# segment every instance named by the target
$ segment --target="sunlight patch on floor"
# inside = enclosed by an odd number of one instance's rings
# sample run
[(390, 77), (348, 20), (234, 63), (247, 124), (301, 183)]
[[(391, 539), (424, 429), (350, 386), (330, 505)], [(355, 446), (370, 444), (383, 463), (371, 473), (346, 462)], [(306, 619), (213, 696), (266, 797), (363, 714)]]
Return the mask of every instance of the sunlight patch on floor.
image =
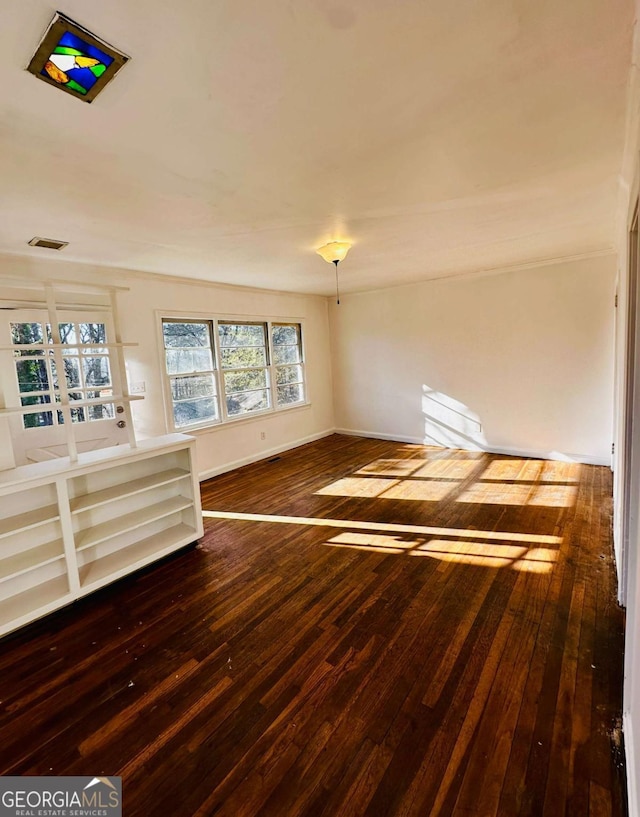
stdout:
[(414, 473), (413, 477), (443, 477), (461, 480), (468, 478), (478, 467), (478, 463), (473, 460), (464, 460), (447, 458), (432, 461), (425, 464)]
[(328, 518), (287, 516), (224, 511), (202, 510), (203, 518), (212, 519), (261, 522), (307, 526), (332, 527), (343, 529), (386, 532), (394, 534), (428, 535), (429, 536), (467, 538), (474, 540), (485, 540), (497, 542), (504, 541), (509, 543), (520, 542), (538, 545), (562, 545), (563, 538), (551, 535), (531, 534), (520, 532), (488, 531), (447, 527), (414, 525)]
[(561, 483), (577, 483), (580, 475), (580, 464), (567, 462), (545, 461), (526, 459), (498, 459), (491, 462), (482, 474), (481, 479), (488, 479), (514, 481), (524, 481), (548, 483), (552, 482)]
[(496, 568), (512, 568), (524, 572), (546, 573), (551, 571), (557, 558), (557, 551), (546, 548), (535, 548), (529, 549), (525, 546), (502, 544), (491, 544), (471, 540), (463, 542), (436, 538), (431, 539), (402, 537), (385, 534), (367, 534), (351, 531), (338, 534), (325, 542), (328, 546), (356, 549), (385, 554), (406, 555), (428, 557), (442, 561)]
[(390, 488), (398, 484), (399, 480), (395, 479), (388, 479), (372, 477), (347, 477), (338, 480), (316, 491), (316, 494), (330, 496), (344, 496), (358, 498), (374, 498), (378, 497)]
[(577, 487), (574, 486), (546, 485), (535, 487), (534, 492), (529, 500), (528, 504), (534, 506), (557, 507), (571, 507), (575, 504), (577, 497)]
[(514, 484), (499, 482), (476, 482), (464, 490), (457, 499), (458, 502), (484, 504), (517, 505), (528, 505), (554, 507), (570, 507), (574, 505), (577, 495), (577, 490), (576, 486)]
[(478, 463), (472, 460), (446, 457), (428, 461), (420, 459), (381, 459), (371, 462), (353, 473), (357, 476), (380, 476), (404, 478), (412, 477), (431, 478), (443, 477), (451, 479), (465, 479), (473, 473), (478, 467)]
[(372, 498), (427, 501), (440, 501), (459, 485), (459, 481), (455, 479), (424, 480), (411, 478), (398, 479), (374, 477), (354, 477), (340, 479), (316, 491), (316, 495), (331, 496), (345, 496), (355, 498)]
[(422, 460), (410, 459), (378, 459), (368, 464), (353, 473), (356, 475), (366, 476), (377, 475), (392, 477), (404, 477), (409, 476), (425, 465)]
[[(374, 460), (350, 476), (340, 478), (317, 490), (315, 495), (349, 497), (359, 499), (379, 499), (440, 502), (456, 491), (463, 481), (471, 479), (478, 466), (474, 460), (462, 460), (450, 457), (426, 462), (413, 460), (387, 459)], [(467, 485), (455, 500), (462, 503), (557, 507), (572, 507), (577, 500), (576, 463), (548, 463), (523, 459), (519, 460), (499, 460), (491, 463), (476, 480)]]
[(404, 480), (384, 491), (379, 497), (385, 499), (395, 499), (419, 501), (439, 501), (445, 498), (453, 489), (457, 488), (459, 483), (456, 481), (434, 481)]

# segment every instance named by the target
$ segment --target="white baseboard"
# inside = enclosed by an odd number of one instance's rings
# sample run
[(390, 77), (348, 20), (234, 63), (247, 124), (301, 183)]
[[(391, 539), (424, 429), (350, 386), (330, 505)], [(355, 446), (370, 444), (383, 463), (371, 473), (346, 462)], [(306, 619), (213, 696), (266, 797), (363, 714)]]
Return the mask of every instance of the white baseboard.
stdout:
[(210, 478), (246, 465), (260, 461), (308, 443), (324, 438), (333, 434), (336, 431), (332, 428), (267, 450), (263, 450), (249, 456), (208, 469), (199, 473), (199, 481), (203, 481)]
[[(591, 455), (561, 453), (527, 449), (496, 447), (478, 444), (462, 450), (475, 450), (489, 453), (536, 459), (555, 460), (588, 464), (610, 466), (611, 462), (610, 457), (599, 457)], [(335, 428), (335, 433), (351, 436), (364, 437), (422, 445), (432, 445), (422, 438), (352, 429)]]
[(424, 441), (423, 439), (395, 434), (390, 434), (351, 429), (337, 428), (333, 431), (338, 434), (342, 434), (347, 436), (351, 436), (385, 440), (396, 442), (402, 442), (412, 444), (424, 445)]
[[(270, 449), (260, 451), (248, 456), (234, 461), (228, 462), (200, 472), (198, 480), (202, 481), (238, 468), (276, 455), (300, 446), (323, 438), (335, 433), (350, 436), (362, 437), (421, 445), (425, 444), (424, 439), (395, 434), (389, 434), (363, 430), (336, 428), (332, 428)], [(560, 455), (553, 456), (548, 452), (515, 448), (487, 447), (478, 446), (474, 449), (468, 449), (503, 455), (539, 459), (560, 459)], [(599, 458), (587, 455), (566, 454), (561, 457), (567, 461), (598, 465), (610, 465), (608, 458)]]
[(632, 724), (630, 713), (624, 711), (623, 716), (623, 726), (627, 790), (628, 812), (628, 817), (640, 817), (640, 806), (638, 802), (638, 782), (635, 775), (635, 765), (634, 744)]

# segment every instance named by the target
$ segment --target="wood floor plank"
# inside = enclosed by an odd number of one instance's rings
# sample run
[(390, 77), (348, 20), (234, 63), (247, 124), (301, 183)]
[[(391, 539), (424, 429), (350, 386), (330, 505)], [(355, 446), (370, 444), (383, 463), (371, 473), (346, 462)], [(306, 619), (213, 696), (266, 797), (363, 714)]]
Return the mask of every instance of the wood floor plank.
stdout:
[(159, 813), (185, 817), (532, 817), (622, 817), (624, 791), (613, 745), (618, 740), (622, 689), (623, 613), (617, 605), (611, 534), (611, 472), (605, 468), (334, 435), (202, 483), (205, 533), (201, 543), (0, 641), (0, 774), (122, 774), (127, 815), (136, 817)]

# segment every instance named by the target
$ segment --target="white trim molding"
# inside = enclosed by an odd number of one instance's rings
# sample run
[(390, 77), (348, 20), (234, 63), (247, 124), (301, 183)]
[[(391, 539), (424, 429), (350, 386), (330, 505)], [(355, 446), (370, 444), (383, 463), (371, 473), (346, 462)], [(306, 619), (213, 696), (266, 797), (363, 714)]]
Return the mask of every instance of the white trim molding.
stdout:
[(206, 470), (199, 473), (199, 479), (201, 482), (205, 480), (236, 469), (237, 468), (263, 460), (308, 443), (330, 436), (335, 433), (335, 429), (332, 428), (270, 449), (261, 451), (238, 460), (222, 464)]
[[(592, 455), (568, 453), (563, 452), (513, 448), (506, 448), (494, 446), (474, 444), (468, 448), (457, 447), (450, 450), (472, 450), (501, 455), (537, 459), (572, 462), (611, 467), (611, 461), (609, 457), (597, 457)], [(422, 438), (352, 429), (336, 428), (335, 433), (353, 436), (401, 442), (438, 448)], [(443, 446), (443, 450), (448, 450)]]
[(635, 773), (635, 745), (633, 735), (631, 713), (626, 710), (623, 714), (623, 727), (625, 758), (625, 765), (627, 788), (627, 799), (628, 817), (640, 817), (640, 813), (638, 810), (638, 783)]

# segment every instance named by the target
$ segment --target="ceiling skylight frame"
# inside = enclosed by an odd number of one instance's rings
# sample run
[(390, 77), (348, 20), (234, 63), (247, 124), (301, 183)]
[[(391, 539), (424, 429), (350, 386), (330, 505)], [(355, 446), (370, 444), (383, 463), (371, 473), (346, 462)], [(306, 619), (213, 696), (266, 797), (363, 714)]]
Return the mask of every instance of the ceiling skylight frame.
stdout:
[[(79, 24), (70, 19), (60, 12), (56, 12), (40, 44), (26, 69), (39, 79), (63, 91), (84, 102), (91, 103), (130, 58)], [(68, 85), (52, 78), (44, 71), (46, 66), (65, 33), (68, 33), (80, 40), (92, 49), (96, 49), (111, 60), (103, 72), (96, 78), (93, 85), (84, 94), (74, 89), (73, 84)]]

